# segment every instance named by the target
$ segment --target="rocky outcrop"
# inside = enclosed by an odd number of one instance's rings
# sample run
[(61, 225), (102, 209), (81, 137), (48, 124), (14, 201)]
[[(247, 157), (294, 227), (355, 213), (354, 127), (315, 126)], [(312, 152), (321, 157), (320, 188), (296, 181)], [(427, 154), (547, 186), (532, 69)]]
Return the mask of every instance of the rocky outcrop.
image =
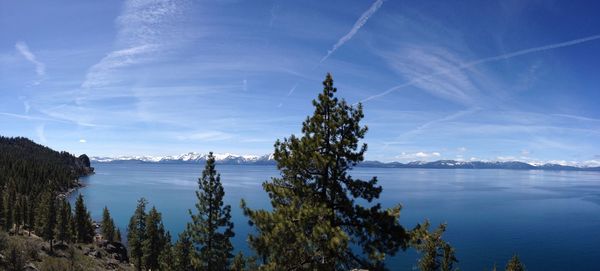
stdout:
[(98, 241), (98, 246), (104, 251), (109, 259), (113, 259), (122, 263), (128, 262), (128, 258), (127, 251), (126, 247), (121, 243), (119, 242), (109, 242), (104, 240), (99, 242)]

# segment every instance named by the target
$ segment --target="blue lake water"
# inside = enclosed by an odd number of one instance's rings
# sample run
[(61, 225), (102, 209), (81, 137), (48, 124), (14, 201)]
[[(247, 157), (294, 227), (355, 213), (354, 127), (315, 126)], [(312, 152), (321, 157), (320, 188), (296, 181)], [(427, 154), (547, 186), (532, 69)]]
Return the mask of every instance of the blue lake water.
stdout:
[[(435, 224), (446, 222), (448, 226), (445, 238), (456, 248), (460, 269), (465, 270), (489, 270), (495, 262), (501, 268), (514, 253), (518, 253), (529, 270), (598, 270), (597, 261), (600, 257), (600, 172), (528, 171), (523, 170), (415, 169), (357, 168), (351, 174), (356, 177), (378, 176), (383, 191), (380, 200), (387, 207), (400, 202), (403, 206), (400, 221), (407, 228), (412, 228), (417, 223), (429, 218)], [(87, 206), (96, 220), (100, 217), (104, 206), (108, 206), (116, 222), (123, 233), (139, 197), (145, 197), (162, 212), (164, 224), (174, 237), (185, 228), (185, 224), (189, 221), (188, 209), (194, 208), (197, 179), (201, 174), (203, 165), (181, 164), (103, 164), (95, 163), (96, 174), (82, 179), (86, 186), (77, 193), (83, 193)], [(226, 193), (226, 203), (231, 205), (236, 235), (233, 241), (236, 249), (249, 253), (245, 240), (250, 229), (239, 207), (240, 199), (244, 198), (252, 208), (268, 208), (268, 199), (260, 183), (279, 174), (274, 166), (217, 165)], [(416, 264), (416, 253), (407, 250), (388, 260), (389, 267), (394, 270), (412, 270)]]

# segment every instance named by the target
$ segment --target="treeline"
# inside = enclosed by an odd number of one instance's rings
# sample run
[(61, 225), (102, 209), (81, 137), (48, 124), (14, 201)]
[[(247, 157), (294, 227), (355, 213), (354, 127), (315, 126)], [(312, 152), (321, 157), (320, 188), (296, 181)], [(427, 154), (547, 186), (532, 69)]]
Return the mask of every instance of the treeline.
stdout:
[[(64, 193), (73, 188), (79, 186), (78, 178), (93, 172), (89, 159), (86, 155), (76, 157), (66, 152), (58, 152), (27, 139), (19, 137), (15, 138), (0, 137), (0, 228), (8, 232), (19, 234), (23, 231), (34, 232), (48, 240), (58, 240), (66, 242), (72, 240), (84, 240), (82, 234), (75, 232), (75, 238), (71, 238), (64, 233), (57, 235), (58, 231), (70, 231), (74, 224), (71, 218), (82, 221), (85, 215), (89, 221), (89, 216), (81, 198), (77, 202), (83, 210), (79, 213), (72, 214), (70, 205), (64, 198)], [(85, 237), (85, 240), (91, 242), (91, 238)]]
[(49, 198), (55, 199), (57, 195), (79, 185), (78, 178), (92, 172), (89, 159), (86, 155), (76, 157), (66, 152), (58, 152), (44, 146), (35, 143), (28, 139), (19, 137), (15, 138), (0, 137), (0, 225), (5, 231), (15, 230), (20, 231), (21, 229), (34, 230), (46, 214), (42, 209), (47, 207), (38, 203), (47, 202)]
[[(85, 155), (76, 157), (66, 152), (58, 152), (27, 139), (19, 137), (15, 138), (0, 137), (0, 230), (13, 235), (36, 235), (49, 243), (50, 253), (52, 253), (55, 241), (63, 244), (76, 243), (91, 243), (95, 234), (90, 214), (85, 207), (82, 196), (78, 197), (74, 211), (65, 196), (69, 190), (79, 186), (79, 177), (92, 173), (89, 158)], [(20, 252), (13, 247), (11, 251)]]
[[(377, 185), (377, 177), (366, 180), (353, 178), (349, 171), (363, 160), (367, 145), (361, 142), (368, 128), (359, 124), (363, 116), (361, 104), (355, 107), (336, 97), (332, 77), (328, 74), (323, 84), (324, 89), (313, 102), (315, 112), (302, 123), (302, 137), (291, 136), (275, 143), (274, 157), (282, 176), (262, 183), (270, 199), (271, 209), (252, 209), (242, 200), (241, 207), (254, 229), (248, 237), (248, 242), (254, 253), (250, 258), (240, 253), (234, 255), (231, 240), (234, 235), (234, 226), (231, 220), (231, 206), (223, 204), (224, 190), (215, 167), (215, 159), (210, 152), (201, 177), (198, 181), (197, 200), (194, 211), (189, 211), (191, 220), (174, 245), (170, 240), (170, 233), (165, 231), (161, 219), (161, 215), (154, 207), (146, 214), (147, 200), (141, 199), (130, 221), (127, 234), (131, 259), (137, 270), (166, 270), (170, 271), (205, 270), (348, 270), (356, 269), (385, 270), (395, 267), (385, 265), (385, 260), (399, 252), (412, 248), (419, 252), (420, 258), (416, 264), (420, 270), (429, 271), (441, 270), (445, 271), (456, 270), (457, 259), (454, 248), (441, 238), (447, 226), (443, 224), (431, 231), (428, 220), (411, 229), (406, 229), (399, 223), (400, 205), (386, 209), (376, 202), (382, 191), (382, 187)], [(516, 255), (505, 268), (510, 271), (525, 270)], [(365, 207), (357, 202), (368, 203)]]

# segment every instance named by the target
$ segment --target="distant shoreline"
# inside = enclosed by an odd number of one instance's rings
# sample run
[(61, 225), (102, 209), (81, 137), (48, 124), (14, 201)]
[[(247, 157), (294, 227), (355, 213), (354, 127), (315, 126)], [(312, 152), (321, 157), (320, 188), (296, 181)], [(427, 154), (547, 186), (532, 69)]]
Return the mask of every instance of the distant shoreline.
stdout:
[[(369, 168), (395, 168), (418, 169), (496, 169), (519, 170), (533, 170), (556, 171), (591, 171), (595, 172), (600, 171), (600, 167), (582, 167), (568, 166), (556, 164), (552, 164), (534, 165), (518, 161), (496, 162), (487, 162), (479, 161), (467, 162), (451, 160), (440, 160), (431, 162), (411, 162), (407, 163), (393, 162), (366, 161), (357, 165), (356, 167)], [(160, 161), (147, 161), (131, 159), (131, 160), (91, 161), (100, 164), (160, 164), (167, 165), (171, 164), (175, 165), (188, 164), (204, 164), (203, 160), (185, 161), (178, 160)], [(217, 164), (226, 165), (257, 166), (276, 166), (275, 160), (261, 161), (242, 161), (236, 160), (234, 161), (217, 161)]]

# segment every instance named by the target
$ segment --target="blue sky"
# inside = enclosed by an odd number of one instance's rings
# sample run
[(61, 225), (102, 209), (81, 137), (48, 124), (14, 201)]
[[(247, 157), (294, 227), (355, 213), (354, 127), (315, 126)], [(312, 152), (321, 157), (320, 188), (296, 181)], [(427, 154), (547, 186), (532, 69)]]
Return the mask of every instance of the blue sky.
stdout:
[(7, 136), (25, 136), (56, 149), (99, 156), (134, 155), (173, 155), (190, 151), (247, 154), (269, 154), (275, 140), (300, 131), (300, 124), (312, 110), (311, 101), (321, 89), (321, 82), (327, 72), (332, 72), (341, 97), (352, 103), (364, 102), (365, 124), (369, 126), (367, 160), (398, 161), (452, 159), (600, 162), (600, 35), (599, 5), (595, 2), (553, 1), (207, 1), (144, 0), (136, 1), (1, 1), (0, 9), (0, 134)]

